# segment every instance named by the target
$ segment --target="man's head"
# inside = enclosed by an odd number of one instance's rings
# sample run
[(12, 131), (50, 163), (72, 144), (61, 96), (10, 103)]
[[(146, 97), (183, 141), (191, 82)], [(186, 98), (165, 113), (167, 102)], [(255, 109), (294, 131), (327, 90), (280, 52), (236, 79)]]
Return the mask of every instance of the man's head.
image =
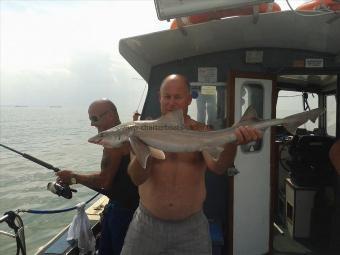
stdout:
[(183, 75), (173, 74), (166, 77), (163, 81), (160, 88), (160, 98), (161, 114), (165, 114), (172, 111), (181, 109), (184, 115), (186, 115), (188, 111), (188, 107), (191, 103), (192, 99), (190, 91), (190, 85), (188, 81)]
[(108, 129), (119, 124), (120, 124), (120, 122), (118, 114), (116, 107), (110, 100), (106, 99), (95, 100), (89, 107), (88, 110), (89, 118), (91, 122), (91, 126), (95, 126), (98, 130), (98, 132), (100, 132)]

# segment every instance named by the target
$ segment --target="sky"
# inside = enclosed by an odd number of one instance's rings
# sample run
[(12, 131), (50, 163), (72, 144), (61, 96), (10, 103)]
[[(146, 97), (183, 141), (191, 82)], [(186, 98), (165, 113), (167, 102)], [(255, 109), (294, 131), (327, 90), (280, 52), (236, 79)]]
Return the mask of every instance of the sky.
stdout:
[[(129, 107), (137, 109), (145, 87), (145, 82), (118, 52), (119, 39), (147, 33), (168, 29), (171, 23), (158, 20), (153, 0), (108, 0), (104, 1), (96, 0), (89, 1), (79, 0), (68, 1), (56, 0), (37, 1), (33, 0), (0, 0), (0, 105), (13, 105), (46, 106), (52, 105), (71, 106), (87, 105), (95, 99), (106, 97), (123, 107), (129, 102)], [(294, 8), (305, 1), (301, 0), (290, 0)], [(283, 10), (288, 8), (285, 0), (277, 1)]]

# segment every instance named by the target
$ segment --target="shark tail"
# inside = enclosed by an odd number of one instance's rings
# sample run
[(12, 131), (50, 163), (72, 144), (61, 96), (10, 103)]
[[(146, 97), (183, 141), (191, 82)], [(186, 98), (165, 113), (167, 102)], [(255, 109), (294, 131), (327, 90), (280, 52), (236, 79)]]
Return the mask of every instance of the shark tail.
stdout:
[(292, 134), (296, 134), (295, 133), (298, 127), (305, 123), (309, 120), (313, 122), (314, 123), (319, 116), (325, 112), (325, 109), (321, 108), (316, 108), (318, 109), (311, 110), (307, 112), (304, 112), (287, 117), (282, 120), (286, 121), (282, 124), (285, 129)]

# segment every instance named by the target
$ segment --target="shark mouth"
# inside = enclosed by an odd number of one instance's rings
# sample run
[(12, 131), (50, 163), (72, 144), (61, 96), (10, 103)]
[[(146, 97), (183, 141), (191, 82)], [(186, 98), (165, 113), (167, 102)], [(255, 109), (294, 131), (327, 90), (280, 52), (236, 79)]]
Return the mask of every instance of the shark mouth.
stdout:
[(102, 138), (100, 138), (95, 136), (90, 138), (89, 137), (88, 142), (96, 144), (101, 144)]

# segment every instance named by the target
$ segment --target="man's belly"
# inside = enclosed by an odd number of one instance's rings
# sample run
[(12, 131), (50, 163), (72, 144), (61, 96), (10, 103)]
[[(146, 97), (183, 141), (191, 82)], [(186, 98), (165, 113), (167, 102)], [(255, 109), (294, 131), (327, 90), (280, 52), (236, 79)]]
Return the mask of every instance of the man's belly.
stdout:
[(177, 220), (184, 219), (188, 217), (201, 210), (205, 199), (206, 194), (204, 182), (200, 182), (194, 184), (190, 183), (190, 184), (181, 183), (180, 185), (174, 186), (169, 186), (169, 184), (149, 185), (144, 185), (148, 183), (146, 183), (140, 186), (139, 189), (141, 203), (149, 210), (152, 215), (158, 218), (166, 220)]

